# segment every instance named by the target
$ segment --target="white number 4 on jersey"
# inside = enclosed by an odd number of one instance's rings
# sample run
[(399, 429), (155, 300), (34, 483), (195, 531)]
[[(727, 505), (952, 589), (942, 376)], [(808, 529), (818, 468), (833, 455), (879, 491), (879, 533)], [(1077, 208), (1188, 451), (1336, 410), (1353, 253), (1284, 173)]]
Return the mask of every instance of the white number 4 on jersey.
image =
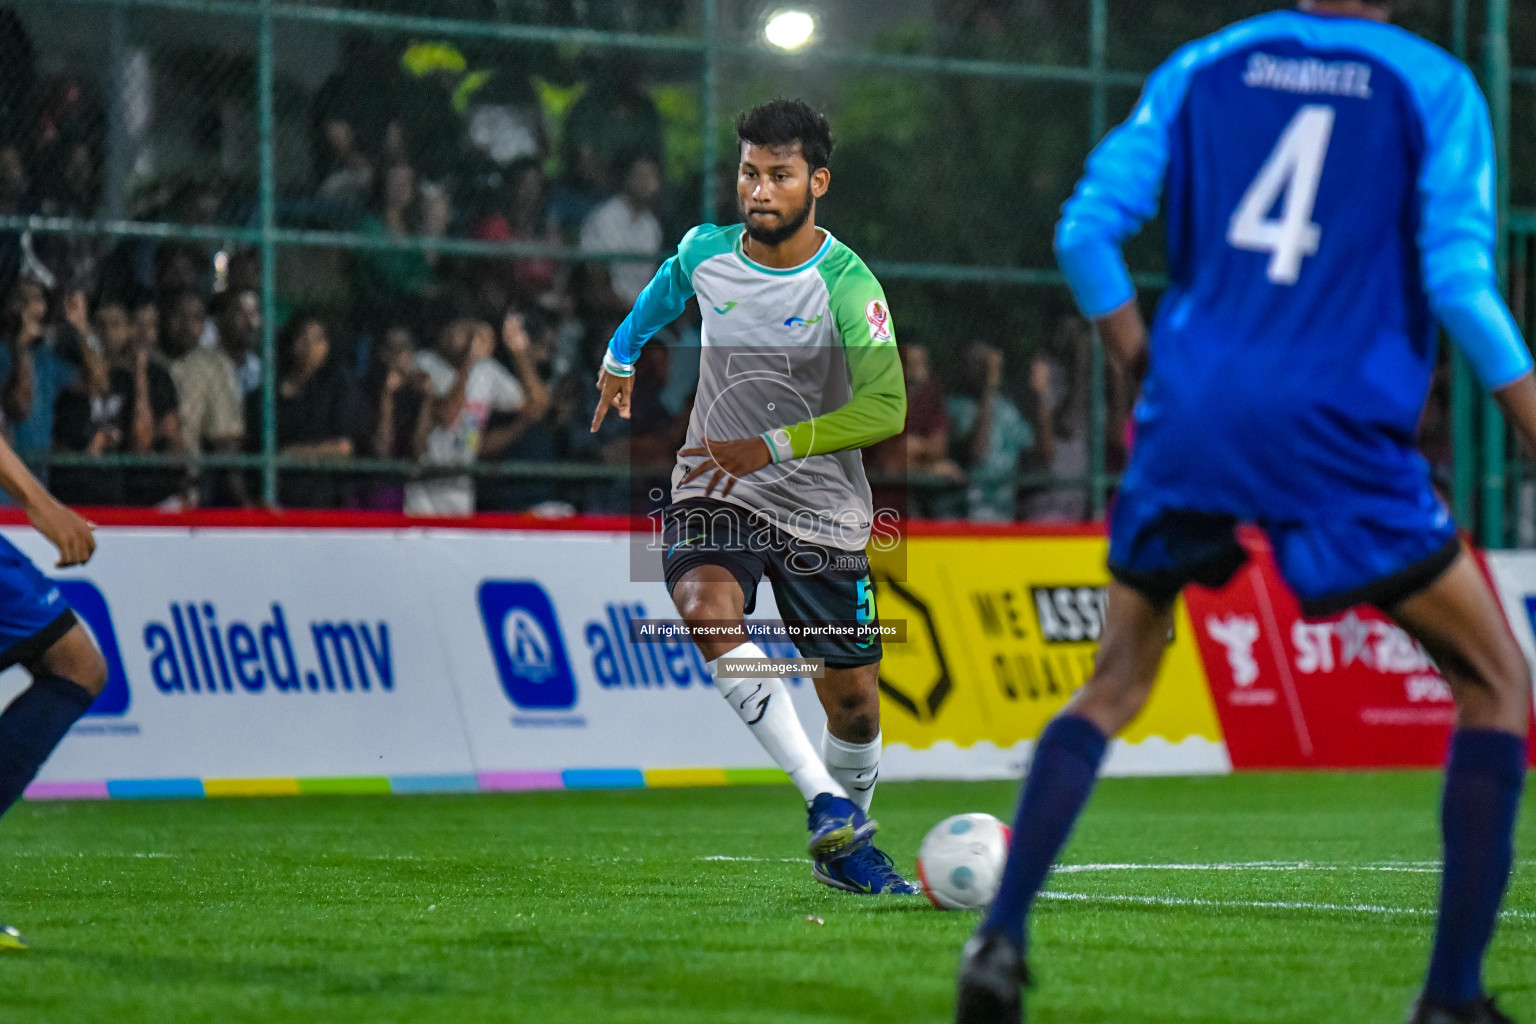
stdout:
[[(1228, 242), (1238, 249), (1272, 254), (1267, 277), (1276, 284), (1295, 285), (1299, 279), (1303, 260), (1319, 251), (1323, 229), (1311, 220), (1336, 117), (1333, 106), (1308, 104), (1299, 111), (1286, 128), (1277, 145), (1241, 201), (1231, 220)], [(1283, 192), (1284, 200), (1278, 220), (1268, 216)]]

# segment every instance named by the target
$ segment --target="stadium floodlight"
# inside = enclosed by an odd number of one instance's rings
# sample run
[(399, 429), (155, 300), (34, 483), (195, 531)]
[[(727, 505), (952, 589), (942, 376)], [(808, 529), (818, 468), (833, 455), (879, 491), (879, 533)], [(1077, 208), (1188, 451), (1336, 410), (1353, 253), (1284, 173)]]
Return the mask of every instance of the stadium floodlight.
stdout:
[(810, 12), (799, 9), (782, 9), (774, 12), (766, 21), (763, 34), (767, 43), (777, 49), (787, 52), (797, 52), (809, 46), (814, 40), (816, 32), (816, 19)]

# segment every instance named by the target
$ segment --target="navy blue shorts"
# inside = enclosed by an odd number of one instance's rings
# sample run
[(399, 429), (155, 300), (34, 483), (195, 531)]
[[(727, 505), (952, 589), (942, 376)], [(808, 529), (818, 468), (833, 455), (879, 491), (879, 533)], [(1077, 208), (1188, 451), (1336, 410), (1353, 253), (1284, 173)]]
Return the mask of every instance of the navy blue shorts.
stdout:
[[(1259, 522), (1269, 538), (1282, 576), (1300, 600), (1303, 613), (1308, 619), (1325, 617), (1365, 603), (1386, 610), (1435, 582), (1453, 563), (1462, 549), (1454, 522), (1438, 499), (1424, 502), (1390, 523), (1350, 518), (1319, 522)], [(1117, 498), (1111, 521), (1109, 567), (1114, 578), (1159, 605), (1171, 602), (1187, 583), (1220, 588), (1247, 562), (1247, 554), (1236, 538), (1237, 516), (1171, 508), (1124, 491)]]
[(770, 579), (781, 619), (787, 623), (830, 625), (845, 630), (845, 634), (793, 639), (803, 658), (823, 658), (829, 667), (848, 668), (877, 663), (883, 655), (873, 588), (866, 553), (825, 548), (796, 539), (762, 517), (733, 504), (709, 498), (690, 498), (667, 507), (664, 520), (664, 572), (669, 594), (687, 571), (704, 564), (721, 566), (732, 573), (743, 590), (745, 614), (755, 611), (757, 587), (764, 576)]
[(58, 587), (9, 541), (0, 536), (0, 670), (19, 664), (28, 664), (40, 657), (76, 624), (77, 619)]

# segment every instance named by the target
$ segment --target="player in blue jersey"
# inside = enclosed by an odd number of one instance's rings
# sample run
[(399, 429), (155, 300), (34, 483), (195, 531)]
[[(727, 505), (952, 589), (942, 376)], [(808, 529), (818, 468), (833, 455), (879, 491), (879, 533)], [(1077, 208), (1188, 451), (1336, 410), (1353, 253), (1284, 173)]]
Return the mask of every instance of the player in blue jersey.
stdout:
[[(0, 715), (0, 817), (19, 799), (48, 757), (101, 692), (107, 682), (107, 666), (96, 645), (63, 598), (58, 588), (9, 542), (0, 537), (0, 671), (20, 663), (32, 676), (32, 683)], [(95, 543), (90, 524), (55, 500), (33, 476), (5, 442), (0, 439), (0, 485), (26, 513), (33, 526), (59, 550), (58, 568), (84, 564), (94, 553)], [(17, 930), (0, 924), (0, 952), (24, 950), (27, 946)]]
[[(1090, 793), (1107, 744), (1145, 705), (1171, 628), (1175, 597), (1186, 584), (1222, 585), (1245, 560), (1233, 532), (1240, 521), (1267, 530), (1282, 573), (1310, 617), (1374, 603), (1426, 646), (1447, 678), (1458, 702), (1441, 812), (1444, 864), (1438, 921), (1427, 981), (1409, 1016), (1412, 1024), (1506, 1024), (1483, 988), (1481, 970), (1513, 863), (1512, 832), (1525, 774), (1532, 677), (1488, 585), (1462, 545), (1414, 444), (1443, 325), (1524, 437), (1536, 444), (1536, 392), (1531, 359), (1496, 285), (1493, 145), (1488, 109), (1468, 68), (1428, 43), (1390, 25), (1391, 0), (1309, 0), (1298, 8), (1244, 21), (1181, 50), (1152, 75), (1132, 116), (1098, 147), (1057, 229), (1058, 259), (1085, 314), (1096, 320), (1115, 359), (1150, 363), (1137, 414), (1137, 442), (1111, 520), (1109, 610), (1094, 675), (1042, 734), (1022, 794), (1001, 889), (962, 958), (957, 1015), (962, 1024), (1021, 1021), (1026, 917)], [(1171, 282), (1148, 338), (1119, 246), (1157, 212), (1161, 200), (1167, 213)]]

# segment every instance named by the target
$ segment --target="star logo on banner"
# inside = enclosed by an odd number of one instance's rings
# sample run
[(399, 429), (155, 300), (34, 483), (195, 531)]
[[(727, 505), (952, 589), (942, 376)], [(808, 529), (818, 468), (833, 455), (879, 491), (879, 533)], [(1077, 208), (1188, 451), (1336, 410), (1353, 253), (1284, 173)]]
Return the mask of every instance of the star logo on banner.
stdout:
[(1334, 631), (1340, 642), (1341, 652), (1341, 664), (1346, 667), (1357, 660), (1367, 667), (1374, 667), (1373, 653), (1369, 645), (1374, 633), (1372, 626), (1360, 619), (1354, 611), (1350, 611), (1335, 624)]

